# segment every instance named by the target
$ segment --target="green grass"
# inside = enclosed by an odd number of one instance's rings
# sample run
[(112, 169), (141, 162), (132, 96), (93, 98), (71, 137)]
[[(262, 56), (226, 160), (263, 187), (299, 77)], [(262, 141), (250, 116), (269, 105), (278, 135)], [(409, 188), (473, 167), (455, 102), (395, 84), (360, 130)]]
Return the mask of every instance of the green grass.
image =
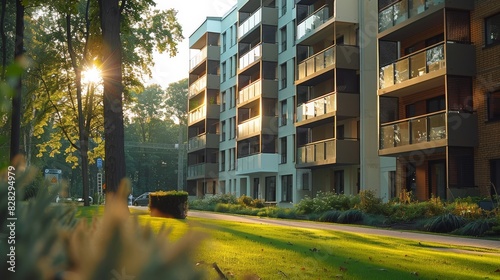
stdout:
[[(192, 259), (197, 262), (209, 264), (216, 262), (222, 271), (232, 279), (242, 279), (246, 275), (256, 274), (263, 279), (438, 279), (500, 279), (500, 255), (500, 251), (427, 243), (369, 235), (310, 229), (209, 220), (191, 217), (184, 220), (180, 220), (149, 217), (148, 211), (131, 210), (131, 214), (144, 224), (148, 224), (155, 230), (165, 227), (171, 227), (172, 231), (170, 237), (174, 240), (180, 237), (189, 230), (203, 231), (208, 235)], [(102, 207), (78, 207), (78, 216), (87, 218), (104, 213)]]

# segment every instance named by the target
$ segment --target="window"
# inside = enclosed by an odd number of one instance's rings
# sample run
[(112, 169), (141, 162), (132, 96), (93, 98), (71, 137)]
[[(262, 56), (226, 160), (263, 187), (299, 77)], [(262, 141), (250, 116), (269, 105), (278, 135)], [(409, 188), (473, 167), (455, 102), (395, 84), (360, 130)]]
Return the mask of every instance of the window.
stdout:
[(231, 69), (231, 77), (233, 77), (237, 74), (236, 73), (237, 58), (235, 54), (232, 58)]
[(487, 94), (487, 108), (488, 112), (487, 113), (488, 119), (489, 121), (496, 120), (500, 120), (500, 90), (493, 92)]
[(281, 162), (279, 163), (283, 164), (287, 162), (287, 138), (285, 137), (281, 138), (280, 139), (280, 148)]
[(284, 100), (280, 102), (281, 112), (281, 117), (280, 115), (281, 121), (281, 125), (283, 126), (287, 124), (288, 114), (287, 106), (287, 102), (288, 101)]
[(485, 20), (485, 45), (487, 46), (496, 44), (500, 43), (500, 13), (497, 14), (484, 19)]
[(491, 184), (490, 189), (490, 195), (500, 195), (500, 159), (492, 159), (494, 160), (490, 160), (490, 180)]
[(282, 183), (281, 181), (282, 192), (282, 197), (281, 201), (284, 202), (292, 202), (293, 181), (293, 176), (291, 175), (285, 175), (281, 177)]
[(431, 113), (440, 111), (445, 110), (445, 98), (443, 94), (442, 96), (440, 96), (433, 98), (427, 100), (427, 113)]
[(226, 139), (225, 140), (226, 136), (226, 122), (224, 121), (220, 122), (222, 123), (222, 130), (221, 137), (221, 141), (225, 141)]
[(220, 154), (220, 167), (219, 171), (225, 171), (225, 151), (221, 151)]
[(286, 51), (287, 47), (287, 30), (285, 25), (284, 27), (280, 29), (281, 45), (281, 52)]
[(415, 104), (408, 104), (410, 105), (406, 105), (406, 118), (408, 118), (416, 116), (416, 108)]
[(226, 107), (226, 93), (225, 91), (221, 93), (221, 112), (225, 111)]
[(285, 15), (287, 11), (287, 1), (289, 0), (281, 0), (281, 16)]
[(335, 192), (339, 194), (343, 194), (344, 192), (344, 171), (342, 170), (336, 170), (338, 171), (334, 171), (334, 178), (335, 186), (334, 184), (335, 190)]
[(345, 129), (344, 125), (338, 125), (336, 129), (336, 139), (341, 140), (343, 140), (345, 137)]
[(230, 88), (230, 99), (231, 97), (230, 104), (231, 108), (234, 108), (236, 105), (236, 87), (234, 86)]
[(226, 33), (225, 31), (222, 35), (222, 52), (225, 52), (226, 50)]
[(287, 69), (286, 65), (287, 66), (286, 62), (280, 65), (280, 89), (283, 89), (287, 87)]
[(231, 38), (231, 45), (234, 46), (236, 44), (237, 40), (236, 41), (237, 36), (237, 32), (238, 28), (237, 29), (237, 24), (238, 23), (234, 24), (232, 29), (233, 29), (232, 35)]
[(222, 74), (221, 77), (222, 75), (221, 79), (222, 77), (222, 82), (225, 82), (226, 80), (226, 62), (223, 62), (221, 66), (222, 70)]

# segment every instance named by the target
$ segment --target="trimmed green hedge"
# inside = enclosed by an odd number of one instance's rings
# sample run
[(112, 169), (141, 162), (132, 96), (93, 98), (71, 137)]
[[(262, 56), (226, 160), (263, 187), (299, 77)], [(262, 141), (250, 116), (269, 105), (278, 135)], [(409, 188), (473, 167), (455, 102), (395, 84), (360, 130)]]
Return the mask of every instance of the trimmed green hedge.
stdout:
[(188, 209), (188, 193), (183, 191), (159, 191), (150, 193), (149, 200), (150, 198), (149, 205), (151, 212), (159, 211), (161, 214), (161, 216), (170, 217), (181, 219), (186, 218)]

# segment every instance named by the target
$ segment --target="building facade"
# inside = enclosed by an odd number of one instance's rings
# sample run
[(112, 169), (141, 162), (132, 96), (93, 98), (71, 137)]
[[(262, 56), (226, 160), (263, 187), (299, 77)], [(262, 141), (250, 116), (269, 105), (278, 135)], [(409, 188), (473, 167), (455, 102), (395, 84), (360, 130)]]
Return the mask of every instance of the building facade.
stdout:
[(222, 193), (245, 195), (286, 206), (321, 192), (355, 194), (364, 189), (372, 189), (379, 197), (390, 199), (410, 192), (421, 201), (435, 196), (446, 200), (471, 194), (491, 194), (500, 183), (500, 147), (498, 138), (500, 110), (498, 30), (500, 9), (495, 1), (409, 0), (317, 0), (241, 0), (221, 18), (208, 18), (190, 38), (191, 60), (189, 82), (188, 190), (192, 195), (201, 196)]

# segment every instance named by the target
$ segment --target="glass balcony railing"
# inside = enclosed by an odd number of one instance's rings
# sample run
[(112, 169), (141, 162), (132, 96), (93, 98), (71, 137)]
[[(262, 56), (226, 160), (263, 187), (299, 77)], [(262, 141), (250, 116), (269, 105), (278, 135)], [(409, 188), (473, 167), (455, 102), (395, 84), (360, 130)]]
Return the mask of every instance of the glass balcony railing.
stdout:
[(310, 119), (326, 114), (336, 111), (336, 97), (334, 93), (329, 94), (303, 104), (297, 107), (297, 122), (303, 121), (309, 119)]
[(434, 71), (442, 69), (446, 67), (444, 51), (444, 43), (440, 43), (440, 44), (410, 55), (399, 60), (393, 63), (380, 68), (379, 85), (381, 89), (415, 78)]
[(202, 61), (207, 58), (207, 47), (205, 47), (199, 51), (197, 54), (190, 59), (190, 70), (191, 70), (196, 66)]
[(198, 136), (194, 137), (193, 137), (188, 140), (188, 150), (191, 150), (205, 147), (206, 145), (206, 134)]
[(251, 30), (256, 26), (261, 23), (262, 13), (262, 8), (260, 8), (255, 12), (248, 18), (242, 23), (240, 25), (238, 28), (238, 39), (242, 38), (244, 36)]
[(446, 112), (439, 112), (418, 117), (401, 120), (381, 125), (380, 132), (380, 149), (405, 146), (418, 143), (429, 142), (444, 139), (447, 137), (446, 126)]
[(331, 160), (335, 159), (336, 155), (336, 144), (335, 146), (336, 139), (329, 139), (325, 140), (307, 144), (304, 146), (297, 148), (297, 164), (303, 164), (312, 163), (320, 161)]
[(238, 69), (241, 70), (243, 69), (254, 62), (260, 59), (262, 54), (262, 45), (259, 45), (257, 46), (239, 58), (239, 65)]
[(245, 137), (252, 134), (259, 132), (261, 129), (261, 117), (259, 116), (246, 121), (238, 125), (238, 137)]
[(387, 7), (379, 12), (379, 33), (406, 20), (421, 13), (434, 6), (444, 3), (444, 0), (403, 0), (395, 3)]
[(194, 96), (200, 92), (203, 89), (207, 87), (207, 75), (204, 75), (198, 79), (193, 83), (189, 86), (188, 93), (188, 97), (190, 97)]
[(188, 119), (189, 123), (193, 123), (200, 120), (205, 118), (206, 114), (206, 108), (205, 104), (204, 104), (189, 112), (189, 116)]
[(261, 95), (262, 84), (262, 80), (257, 80), (259, 81), (254, 82), (240, 90), (239, 93), (238, 100), (238, 104), (241, 104), (257, 96)]
[(308, 58), (301, 62), (298, 66), (298, 78), (299, 80), (306, 77), (311, 75), (325, 68), (334, 64), (335, 63), (334, 48), (336, 46), (332, 46)]
[(327, 4), (310, 15), (300, 23), (298, 24), (296, 33), (297, 31), (296, 39), (299, 40), (315, 30), (319, 26), (327, 21), (329, 17), (329, 9)]

